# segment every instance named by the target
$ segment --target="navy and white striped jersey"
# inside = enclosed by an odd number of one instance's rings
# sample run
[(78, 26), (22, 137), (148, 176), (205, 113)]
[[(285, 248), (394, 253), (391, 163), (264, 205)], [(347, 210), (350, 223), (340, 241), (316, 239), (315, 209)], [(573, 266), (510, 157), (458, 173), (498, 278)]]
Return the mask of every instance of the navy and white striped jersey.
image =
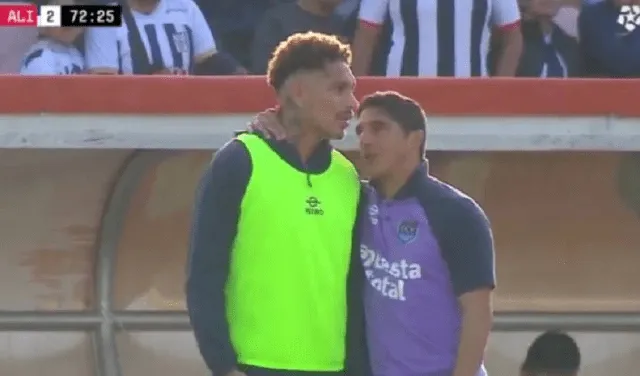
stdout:
[[(138, 28), (140, 36), (145, 47), (149, 60), (154, 66), (162, 66), (168, 71), (177, 74), (184, 74), (191, 73), (194, 62), (200, 57), (210, 55), (217, 50), (212, 33), (199, 7), (191, 0), (160, 0), (158, 6), (152, 13), (148, 14), (132, 11), (133, 17)], [(124, 21), (122, 26), (117, 28), (89, 28), (85, 35), (86, 61), (88, 70), (105, 71), (116, 71), (121, 74), (130, 74), (134, 73), (127, 26)]]
[(20, 74), (27, 75), (61, 75), (78, 74), (84, 72), (84, 58), (78, 49), (71, 45), (64, 45), (53, 40), (47, 39), (42, 39), (31, 46), (24, 58), (20, 70)]
[(517, 0), (362, 0), (359, 16), (361, 23), (379, 28), (389, 16), (392, 26), (392, 43), (387, 62), (387, 76), (440, 76), (461, 77), (488, 76), (487, 61), (491, 31), (494, 26), (505, 30), (519, 25), (520, 15)]

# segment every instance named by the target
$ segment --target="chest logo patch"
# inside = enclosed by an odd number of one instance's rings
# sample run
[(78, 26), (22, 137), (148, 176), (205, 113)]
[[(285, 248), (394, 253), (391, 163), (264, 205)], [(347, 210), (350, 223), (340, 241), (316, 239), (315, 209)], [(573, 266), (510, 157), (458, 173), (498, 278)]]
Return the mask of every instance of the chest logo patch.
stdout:
[(408, 244), (412, 242), (416, 239), (418, 232), (418, 221), (414, 220), (403, 220), (398, 226), (397, 235), (399, 240), (404, 244)]

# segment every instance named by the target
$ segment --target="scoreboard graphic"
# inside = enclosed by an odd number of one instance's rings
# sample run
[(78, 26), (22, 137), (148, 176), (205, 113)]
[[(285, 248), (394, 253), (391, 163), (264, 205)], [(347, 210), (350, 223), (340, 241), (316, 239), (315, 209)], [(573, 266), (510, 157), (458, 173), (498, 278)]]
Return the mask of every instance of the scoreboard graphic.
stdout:
[(0, 7), (0, 26), (5, 27), (117, 27), (122, 25), (122, 9), (120, 5), (54, 5), (38, 6), (30, 4), (2, 4)]

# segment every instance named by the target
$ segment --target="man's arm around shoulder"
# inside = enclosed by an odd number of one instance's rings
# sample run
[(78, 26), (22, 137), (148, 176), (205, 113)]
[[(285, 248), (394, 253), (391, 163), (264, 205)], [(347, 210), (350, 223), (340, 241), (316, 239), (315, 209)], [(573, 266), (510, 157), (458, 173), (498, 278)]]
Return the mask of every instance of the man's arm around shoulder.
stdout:
[(226, 316), (226, 304), (224, 291), (229, 271), (231, 248), (237, 233), (237, 224), (240, 213), (240, 207), (251, 173), (251, 164), (248, 152), (240, 141), (234, 140), (223, 147), (215, 156), (202, 177), (196, 198), (192, 227), (187, 274), (186, 292), (188, 313), (200, 351), (207, 366), (216, 376), (223, 376), (235, 370), (237, 359), (230, 337), (228, 322)]

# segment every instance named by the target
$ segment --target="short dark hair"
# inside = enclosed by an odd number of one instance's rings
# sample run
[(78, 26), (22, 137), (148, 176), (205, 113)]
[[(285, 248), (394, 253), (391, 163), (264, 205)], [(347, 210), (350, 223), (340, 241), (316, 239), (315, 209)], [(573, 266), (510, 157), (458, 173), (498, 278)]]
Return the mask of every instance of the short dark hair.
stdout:
[(423, 130), (425, 137), (421, 145), (420, 155), (423, 156), (425, 149), (427, 130), (427, 125), (426, 114), (420, 105), (414, 100), (395, 91), (386, 91), (382, 92), (378, 92), (365, 96), (360, 103), (357, 114), (359, 117), (366, 108), (377, 108), (382, 110), (392, 119), (399, 124), (406, 133)]
[(268, 82), (275, 90), (279, 90), (286, 80), (292, 75), (300, 71), (307, 70), (319, 70), (324, 69), (325, 65), (332, 62), (341, 61), (351, 65), (352, 54), (349, 45), (343, 43), (335, 36), (313, 32), (293, 34), (278, 45), (273, 54), (268, 64), (267, 75)]
[(526, 358), (521, 368), (522, 371), (529, 372), (543, 372), (570, 373), (576, 372), (580, 369), (581, 358), (580, 351), (576, 342), (571, 336), (561, 331), (551, 330), (538, 336), (531, 345), (527, 352)]

